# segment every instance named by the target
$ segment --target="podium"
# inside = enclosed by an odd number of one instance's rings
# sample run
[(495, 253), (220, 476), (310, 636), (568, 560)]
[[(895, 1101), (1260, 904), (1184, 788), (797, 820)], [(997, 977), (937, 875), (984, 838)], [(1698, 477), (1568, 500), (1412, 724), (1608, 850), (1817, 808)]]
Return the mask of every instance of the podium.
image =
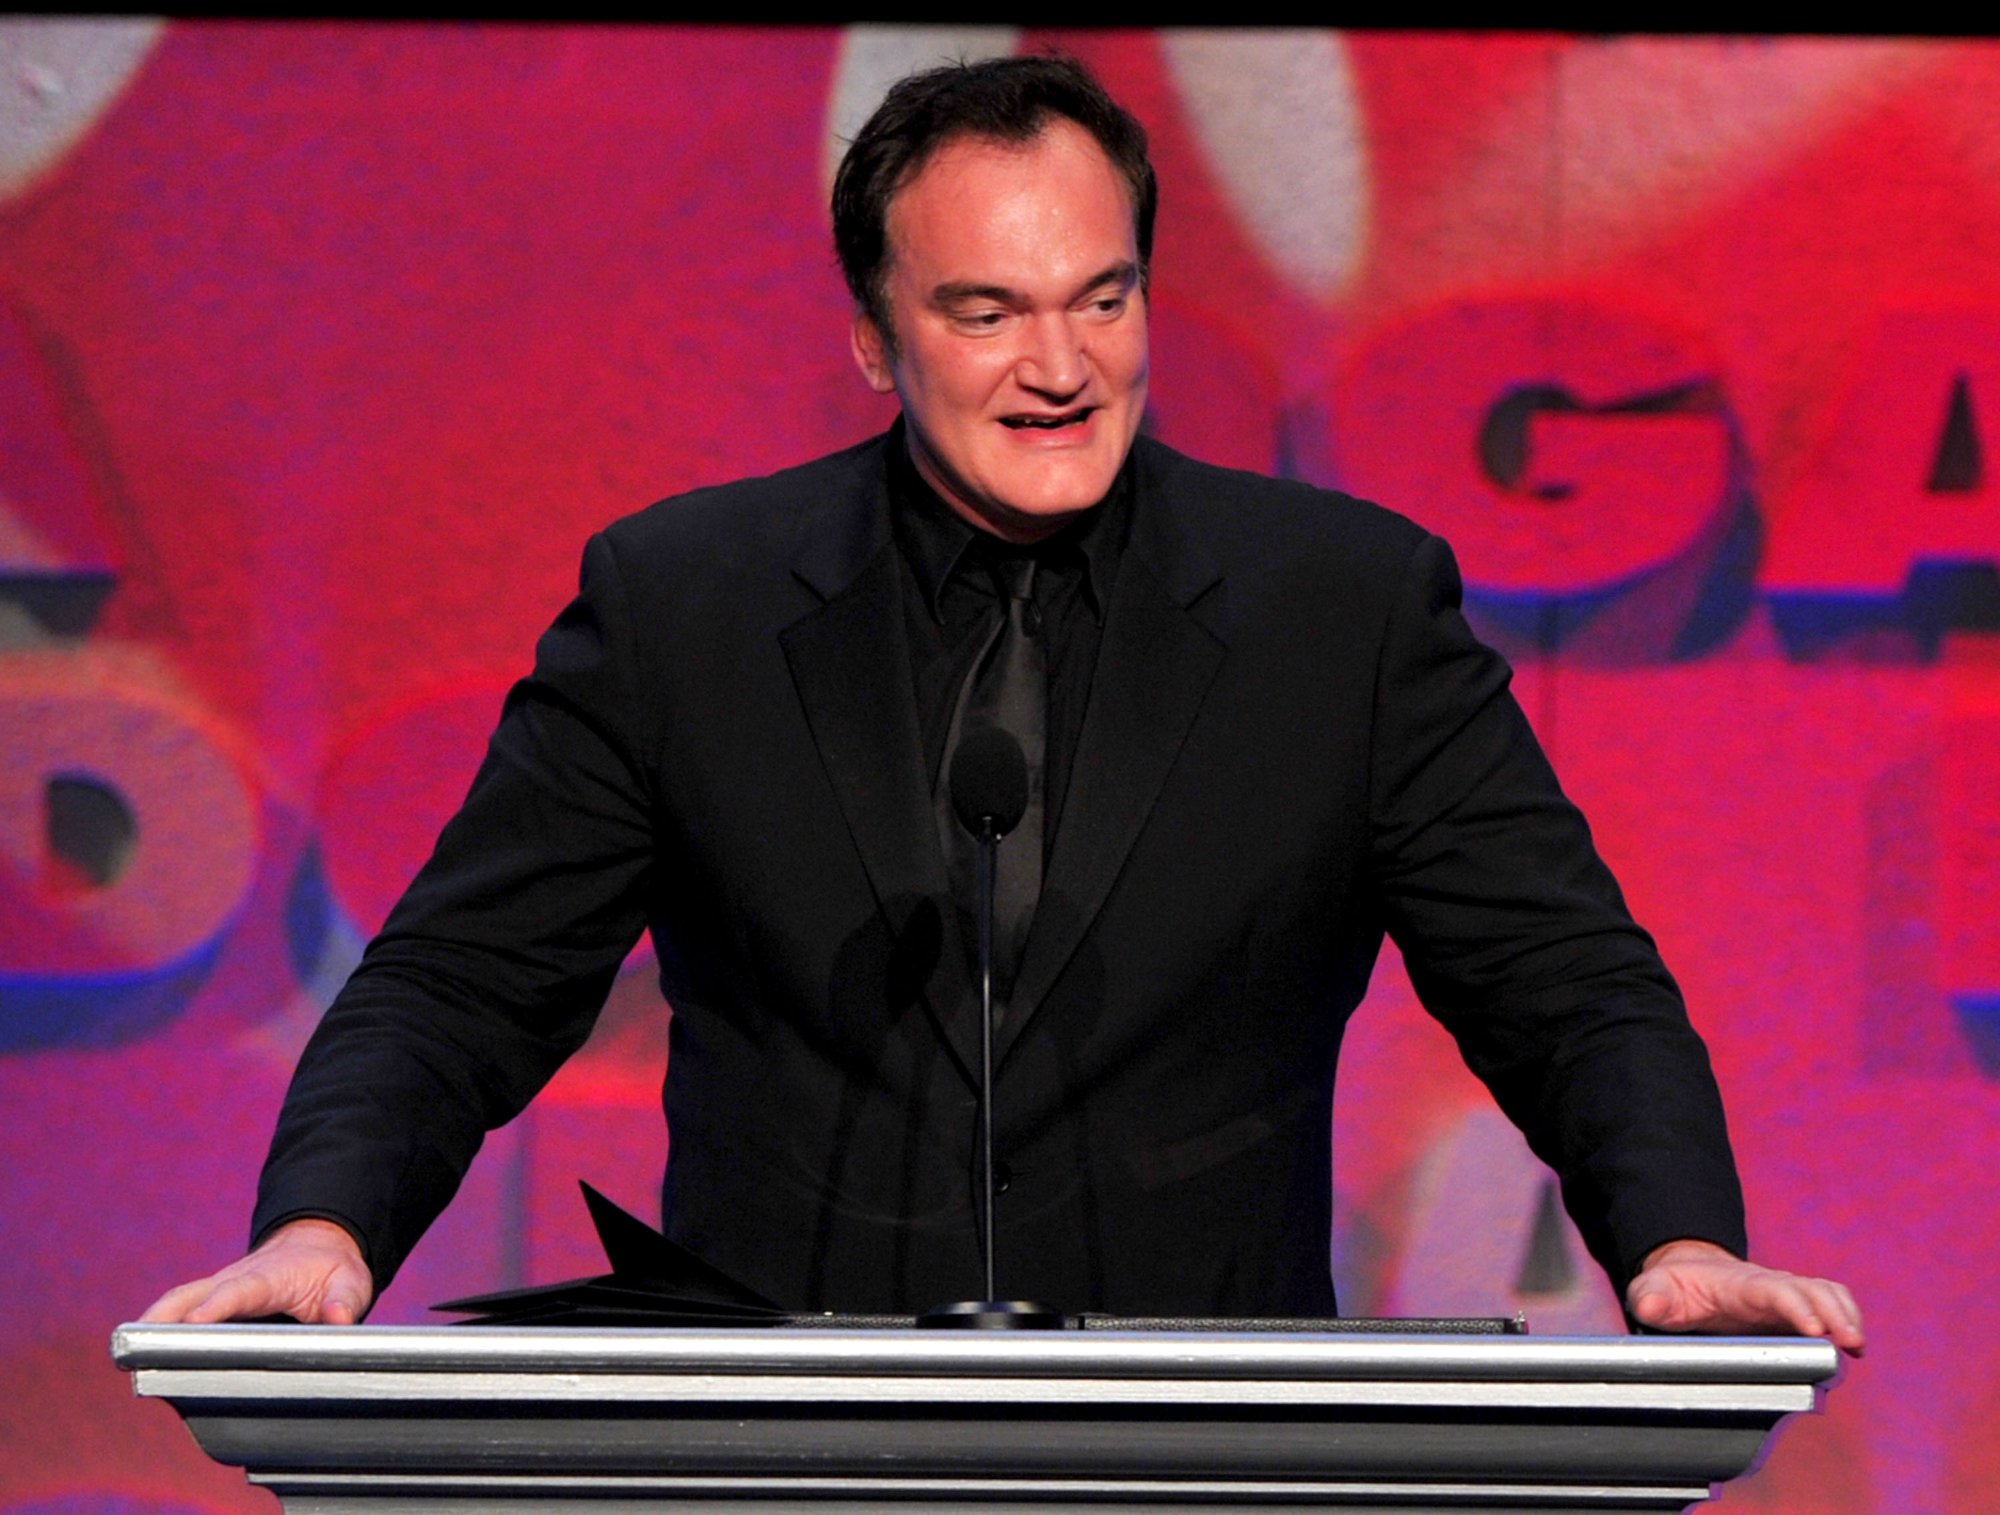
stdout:
[(911, 1515), (951, 1507), (982, 1515), (1291, 1511), (1675, 1511), (1711, 1497), (1712, 1486), (1751, 1469), (1783, 1416), (1812, 1409), (1839, 1369), (1832, 1345), (1815, 1340), (1088, 1331), (724, 1330), (123, 1325), (112, 1348), (140, 1395), (168, 1400), (211, 1458), (241, 1466), (292, 1515), (681, 1512), (685, 1515)]

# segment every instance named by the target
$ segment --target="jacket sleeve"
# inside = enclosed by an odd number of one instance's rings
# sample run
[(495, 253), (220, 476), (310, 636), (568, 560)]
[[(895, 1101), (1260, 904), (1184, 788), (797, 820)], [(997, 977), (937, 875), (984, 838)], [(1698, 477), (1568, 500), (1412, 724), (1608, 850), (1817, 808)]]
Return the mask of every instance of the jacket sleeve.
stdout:
[(1370, 764), (1374, 872), (1390, 928), (1425, 1007), (1453, 1033), (1467, 1062), (1560, 1180), (1564, 1199), (1587, 1244), (1621, 1293), (1647, 1252), (1678, 1236), (1709, 1239), (1742, 1255), (1746, 1246), (1742, 1198), (1711, 1063), (1650, 937), (1633, 921), (1579, 811), (1567, 800), (1509, 688), (1510, 669), (1466, 626), (1457, 567), (1443, 541), (1427, 536), (1416, 546), (1388, 617), (1376, 685), (1375, 735)]
[(643, 929), (646, 880), (656, 855), (646, 758), (649, 709), (614, 549), (601, 535), (585, 551), (580, 592), (540, 641), (533, 673), (514, 687), (467, 798), (310, 1040), (294, 1075), (260, 1180), (252, 1239), (302, 1214), (337, 1220), (357, 1237), (380, 1291), (452, 1196), (487, 1132), (515, 1117), (588, 1034), (619, 967)]

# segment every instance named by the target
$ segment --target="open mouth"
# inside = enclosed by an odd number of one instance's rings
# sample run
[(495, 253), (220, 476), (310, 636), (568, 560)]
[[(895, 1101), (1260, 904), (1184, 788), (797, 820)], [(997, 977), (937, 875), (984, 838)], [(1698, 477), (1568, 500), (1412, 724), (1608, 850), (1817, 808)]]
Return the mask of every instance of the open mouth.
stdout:
[(1036, 415), (1021, 415), (1002, 417), (1002, 424), (1017, 430), (1037, 430), (1054, 431), (1081, 424), (1093, 414), (1095, 407), (1084, 407), (1076, 410), (1048, 416)]

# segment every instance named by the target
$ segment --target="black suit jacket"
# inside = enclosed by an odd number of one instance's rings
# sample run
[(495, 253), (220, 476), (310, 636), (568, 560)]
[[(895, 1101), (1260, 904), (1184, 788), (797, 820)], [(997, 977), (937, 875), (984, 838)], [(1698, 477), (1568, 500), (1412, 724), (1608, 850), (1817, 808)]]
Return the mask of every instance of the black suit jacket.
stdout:
[[(1688, 1234), (1743, 1248), (1741, 1201), (1707, 1057), (1647, 936), (1633, 923), (1510, 696), (1506, 665), (1466, 629), (1449, 550), (1402, 517), (1317, 489), (1204, 466), (1143, 439), (1135, 449), (1132, 535), (1115, 582), (1067, 801), (997, 1055), (1000, 1291), (1072, 1308), (1146, 1313), (1329, 1314), (1330, 1108), (1338, 1045), (1387, 931), (1399, 941), (1420, 994), (1562, 1182), (1588, 1244), (1620, 1284), (1654, 1244)], [(257, 1228), (302, 1211), (335, 1216), (355, 1229), (382, 1283), (449, 1197), (485, 1130), (515, 1115), (586, 1034), (621, 957), (650, 923), (674, 1016), (665, 1102), (672, 1142), (663, 1195), (668, 1233), (778, 1301), (800, 1308), (906, 1311), (979, 1291), (973, 1180), (977, 1002), (949, 896), (922, 763), (879, 439), (787, 473), (687, 495), (615, 524), (587, 547), (580, 594), (540, 642), (535, 672), (515, 689), (469, 798), (302, 1058), (263, 1178)]]

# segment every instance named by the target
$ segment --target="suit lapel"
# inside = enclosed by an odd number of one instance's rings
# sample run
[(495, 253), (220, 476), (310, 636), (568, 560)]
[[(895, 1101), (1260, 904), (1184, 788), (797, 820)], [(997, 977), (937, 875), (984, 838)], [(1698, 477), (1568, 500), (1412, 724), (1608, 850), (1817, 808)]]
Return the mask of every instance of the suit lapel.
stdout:
[(998, 1033), (995, 1057), (1005, 1057), (1094, 922), (1154, 804), (1225, 655), (1225, 643), (1194, 614), (1194, 604), (1216, 586), (1220, 576), (1200, 542), (1156, 488), (1147, 487), (1135, 511), (1132, 539), (1118, 569), (1054, 849), (1005, 1020)]
[(925, 774), (902, 615), (897, 558), (878, 484), (871, 497), (856, 502), (857, 515), (847, 532), (816, 541), (799, 560), (796, 573), (825, 602), (781, 633), (780, 639), (820, 757), (878, 902), (899, 942), (910, 943), (921, 933), (937, 941), (920, 949), (930, 968), (923, 996), (967, 1079), (977, 1080), (978, 1048), (974, 988), (961, 946)]

